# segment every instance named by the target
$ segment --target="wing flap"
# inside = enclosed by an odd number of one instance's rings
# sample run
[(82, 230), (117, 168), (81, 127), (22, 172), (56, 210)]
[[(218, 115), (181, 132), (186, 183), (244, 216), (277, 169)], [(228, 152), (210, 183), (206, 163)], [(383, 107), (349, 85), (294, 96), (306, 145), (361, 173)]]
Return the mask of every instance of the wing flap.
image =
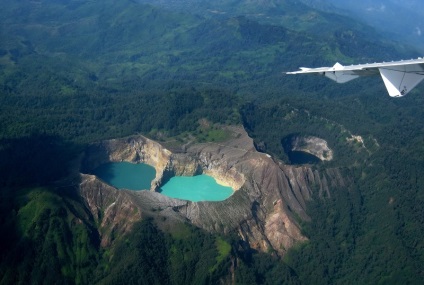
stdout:
[(424, 74), (421, 74), (422, 70), (421, 66), (417, 65), (410, 65), (408, 66), (402, 66), (395, 69), (379, 68), (380, 73), (384, 83), (388, 92), (391, 97), (400, 97), (405, 95), (408, 93), (424, 79)]
[(325, 76), (337, 82), (338, 83), (345, 83), (359, 77), (359, 75), (349, 74), (345, 73), (341, 71), (336, 71), (334, 72), (325, 72)]

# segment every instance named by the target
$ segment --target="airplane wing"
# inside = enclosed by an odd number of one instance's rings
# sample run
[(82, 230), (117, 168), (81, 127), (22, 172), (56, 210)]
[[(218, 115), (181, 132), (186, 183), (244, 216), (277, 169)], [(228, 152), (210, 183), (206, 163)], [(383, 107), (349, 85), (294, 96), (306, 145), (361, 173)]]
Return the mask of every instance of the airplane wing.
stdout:
[(309, 68), (301, 67), (299, 71), (292, 72), (288, 72), (285, 74), (318, 74), (323, 75), (339, 83), (344, 83), (354, 79), (360, 76), (367, 76), (380, 74), (390, 96), (395, 97), (400, 97), (405, 95), (409, 92), (424, 79), (424, 58), (420, 58), (416, 59), (387, 62), (344, 66), (339, 63), (337, 63), (332, 67)]

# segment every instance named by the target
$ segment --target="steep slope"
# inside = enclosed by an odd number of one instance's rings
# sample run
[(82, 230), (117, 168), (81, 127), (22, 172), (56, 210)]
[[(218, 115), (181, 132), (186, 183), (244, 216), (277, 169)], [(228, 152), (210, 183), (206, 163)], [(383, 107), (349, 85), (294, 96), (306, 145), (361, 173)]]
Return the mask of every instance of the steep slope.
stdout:
[(298, 167), (285, 165), (273, 160), (270, 156), (258, 152), (254, 149), (253, 142), (241, 128), (232, 128), (232, 139), (222, 143), (193, 144), (181, 153), (172, 153), (155, 142), (142, 137), (132, 137), (125, 139), (102, 142), (91, 147), (87, 151), (83, 167), (87, 171), (106, 161), (125, 161), (149, 163), (156, 168), (157, 175), (152, 184), (152, 191), (156, 191), (169, 179), (175, 175), (194, 175), (204, 173), (209, 174), (222, 184), (231, 186), (236, 192), (224, 202), (191, 202), (168, 198), (155, 192), (144, 191), (138, 192), (116, 190), (104, 184), (92, 176), (83, 175), (80, 190), (94, 216), (98, 217), (101, 228), (110, 231), (102, 236), (102, 245), (110, 244), (112, 238), (110, 232), (117, 236), (124, 234), (132, 224), (144, 215), (162, 216), (174, 220), (186, 220), (193, 224), (210, 232), (226, 234), (237, 232), (240, 237), (253, 248), (266, 252), (272, 250), (283, 255), (287, 250), (305, 239), (300, 230), (299, 223), (310, 219), (306, 212), (306, 204), (311, 198), (313, 192), (320, 196), (331, 196), (331, 191), (339, 190), (344, 191), (350, 186), (349, 178), (343, 177), (338, 169), (330, 169), (320, 172), (307, 166)]
[[(258, 145), (264, 150), (284, 158), (285, 154), (281, 148), (282, 140), (295, 134), (312, 135), (326, 139), (334, 152), (333, 162), (344, 166), (342, 172), (347, 171), (353, 182), (350, 191), (333, 191), (331, 196), (323, 202), (315, 197), (307, 207), (312, 222), (301, 227), (309, 242), (289, 252), (285, 259), (298, 275), (302, 283), (309, 284), (312, 279), (314, 284), (348, 284), (403, 283), (420, 284), (422, 276), (421, 265), (423, 258), (423, 244), (419, 238), (423, 233), (423, 227), (417, 226), (422, 220), (423, 202), (422, 179), (424, 171), (422, 141), (424, 137), (422, 104), (424, 100), (420, 90), (415, 95), (405, 100), (392, 100), (387, 97), (371, 93), (334, 99), (330, 97), (321, 96), (287, 99), (247, 106), (243, 111), (245, 123)], [(340, 123), (353, 133), (355, 140), (349, 140), (340, 128)]]
[[(1, 258), (0, 267), (1, 273), (0, 284), (14, 284), (31, 282), (40, 283), (56, 283), (58, 279), (68, 283), (88, 284), (93, 279), (92, 270), (98, 265), (99, 254), (98, 250), (99, 246), (98, 234), (90, 220), (89, 215), (79, 203), (45, 188), (35, 188), (15, 194), (14, 204), (15, 212), (2, 212), (2, 215), (9, 220), (2, 225), (2, 247), (8, 247), (0, 250)], [(16, 229), (11, 225), (17, 225)]]
[[(240, 258), (235, 267), (235, 261), (238, 257), (237, 239), (233, 240), (208, 233), (187, 223), (186, 219), (168, 208), (169, 216), (162, 209), (159, 216), (151, 207), (158, 205), (131, 195), (124, 191), (119, 191), (98, 181), (94, 183), (89, 179), (80, 180), (79, 175), (68, 175), (68, 166), (72, 169), (71, 173), (75, 174), (79, 167), (68, 163), (71, 157), (77, 157), (78, 151), (60, 141), (46, 138), (29, 137), (21, 141), (17, 140), (4, 144), (0, 150), (0, 169), (3, 174), (0, 178), (1, 187), (0, 212), (1, 227), (0, 260), (1, 284), (46, 283), (83, 284), (128, 284), (129, 280), (136, 283), (151, 284), (155, 280), (172, 284), (197, 284), (207, 282), (221, 282), (228, 283), (238, 275), (238, 267), (245, 262)], [(294, 278), (289, 268), (274, 259), (274, 266), (278, 266), (280, 274), (278, 278)], [(167, 207), (176, 203), (169, 198), (158, 206)], [(77, 191), (81, 182), (86, 201)], [(160, 197), (155, 202), (165, 199), (162, 195), (150, 192)], [(44, 187), (34, 187), (33, 184), (49, 184)], [(91, 192), (87, 188), (87, 184), (91, 184)]]

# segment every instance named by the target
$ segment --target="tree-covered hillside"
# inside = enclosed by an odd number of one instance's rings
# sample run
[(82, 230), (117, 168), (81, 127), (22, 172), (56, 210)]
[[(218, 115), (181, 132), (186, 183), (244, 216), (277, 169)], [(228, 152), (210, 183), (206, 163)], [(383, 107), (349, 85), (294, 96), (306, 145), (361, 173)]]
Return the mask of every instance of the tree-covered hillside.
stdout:
[[(244, 123), (262, 150), (279, 156), (287, 162), (287, 157), (282, 146), (284, 138), (295, 133), (317, 136), (326, 139), (334, 152), (334, 162), (321, 163), (315, 167), (343, 166), (344, 175), (353, 179), (354, 186), (352, 190), (335, 191), (326, 199), (316, 196), (308, 206), (308, 212), (312, 218), (312, 222), (304, 224), (303, 229), (309, 241), (289, 253), (284, 259), (298, 275), (302, 284), (420, 284), (423, 273), (421, 267), (424, 245), (420, 237), (424, 234), (422, 216), (423, 193), (424, 155), (423, 143), (424, 139), (423, 119), (424, 115), (421, 107), (424, 101), (418, 92), (414, 95), (400, 100), (369, 94), (334, 99), (317, 97), (284, 99), (272, 103), (250, 104), (243, 107), (242, 112)], [(356, 135), (361, 135), (364, 143), (347, 141), (347, 130)]]
[[(165, 8), (154, 2), (121, 0), (117, 1), (48, 0), (28, 1), (3, 0), (0, 16), (0, 284), (49, 283), (82, 284), (104, 283), (193, 284), (371, 284), (419, 284), (423, 277), (421, 265), (424, 260), (422, 211), (424, 176), (423, 86), (419, 86), (405, 98), (389, 99), (380, 78), (364, 78), (342, 85), (314, 76), (287, 76), (282, 73), (306, 65), (315, 66), (396, 59), (418, 55), (415, 51), (385, 40), (361, 24), (339, 15), (320, 12), (295, 1), (247, 1), (244, 6), (231, 1), (165, 1)], [(350, 190), (335, 192), (325, 199), (314, 197), (307, 208), (312, 221), (302, 223), (303, 230), (309, 241), (296, 246), (282, 259), (272, 253), (259, 253), (247, 247), (235, 233), (221, 236), (209, 234), (188, 224), (179, 224), (171, 231), (161, 228), (155, 217), (141, 221), (132, 232), (117, 242), (113, 249), (100, 246), (98, 226), (77, 191), (75, 160), (88, 143), (140, 133), (159, 140), (171, 137), (178, 141), (188, 138), (203, 142), (216, 139), (216, 127), (231, 124), (243, 124), (260, 150), (271, 154), (277, 159), (288, 162), (283, 145), (284, 138), (293, 134), (312, 135), (326, 140), (335, 153), (334, 161), (314, 165), (318, 169), (338, 168), (354, 183)], [(350, 135), (361, 136), (363, 143), (345, 140)]]
[[(268, 78), (267, 82), (277, 82), (273, 87), (293, 89), (292, 80), (281, 77), (281, 72), (297, 68), (301, 63), (315, 66), (333, 64), (337, 61), (347, 64), (357, 60), (366, 61), (399, 58), (403, 56), (395, 46), (381, 42), (378, 36), (352, 24), (350, 19), (328, 17), (326, 25), (332, 29), (318, 28), (326, 34), (312, 31), (308, 34), (298, 33), (284, 27), (265, 23), (258, 23), (242, 15), (204, 19), (181, 12), (177, 13), (151, 6), (125, 1), (47, 1), (31, 2), (24, 6), (18, 1), (6, 1), (0, 15), (3, 20), (2, 37), (0, 44), (0, 59), (3, 74), (1, 83), (7, 90), (19, 91), (35, 73), (39, 76), (36, 81), (40, 84), (50, 81), (49, 77), (59, 77), (60, 82), (55, 84), (56, 93), (72, 94), (79, 90), (94, 86), (115, 84), (121, 87), (129, 82), (144, 84), (161, 81), (183, 81), (225, 84), (234, 89), (243, 88), (246, 93), (263, 79)], [(292, 15), (296, 9), (290, 5), (286, 14)], [(408, 56), (414, 56), (414, 52), (409, 52)]]

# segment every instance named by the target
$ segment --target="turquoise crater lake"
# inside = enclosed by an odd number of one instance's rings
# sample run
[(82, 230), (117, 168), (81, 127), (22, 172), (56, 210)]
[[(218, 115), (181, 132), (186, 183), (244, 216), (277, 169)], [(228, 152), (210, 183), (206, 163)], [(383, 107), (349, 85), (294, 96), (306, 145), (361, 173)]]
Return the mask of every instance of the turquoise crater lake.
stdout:
[(155, 168), (147, 164), (141, 163), (136, 164), (127, 162), (111, 162), (100, 165), (92, 173), (108, 184), (113, 186), (119, 189), (140, 190), (150, 190), (152, 180), (155, 178), (156, 174)]
[(180, 176), (172, 177), (161, 189), (161, 193), (169, 197), (192, 201), (194, 202), (205, 201), (222, 201), (230, 197), (234, 192), (232, 188), (230, 187), (223, 186), (217, 183), (213, 177), (206, 175), (199, 175), (195, 176)]
[[(231, 187), (223, 186), (217, 183), (213, 177), (206, 175), (198, 175), (196, 176), (179, 176), (173, 177), (160, 189), (160, 193), (169, 197), (192, 201), (196, 202), (201, 201), (223, 201), (232, 195), (234, 191)], [(120, 189), (136, 190), (149, 190), (152, 182), (156, 175), (155, 169), (150, 165), (142, 163), (137, 164), (126, 162), (111, 162), (100, 165), (92, 173), (108, 184)]]

